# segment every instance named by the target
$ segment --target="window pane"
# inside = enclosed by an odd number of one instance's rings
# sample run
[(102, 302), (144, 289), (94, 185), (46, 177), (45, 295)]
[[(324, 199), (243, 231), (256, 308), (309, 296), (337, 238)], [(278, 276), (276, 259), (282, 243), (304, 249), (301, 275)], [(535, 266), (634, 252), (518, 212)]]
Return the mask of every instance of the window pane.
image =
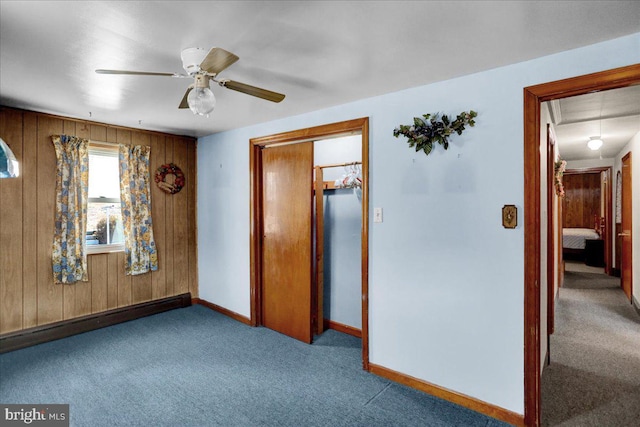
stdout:
[(120, 199), (119, 176), (119, 170), (117, 152), (112, 155), (96, 154), (90, 151), (89, 156), (89, 198), (98, 198), (103, 197)]
[(123, 229), (120, 205), (112, 203), (88, 203), (87, 226), (87, 233), (86, 240), (88, 245), (111, 244), (124, 243)]
[(124, 244), (124, 240), (120, 201), (120, 190), (118, 156), (118, 150), (109, 148), (90, 146), (89, 151), (89, 176), (87, 228), (86, 242), (89, 247), (96, 248), (100, 245)]

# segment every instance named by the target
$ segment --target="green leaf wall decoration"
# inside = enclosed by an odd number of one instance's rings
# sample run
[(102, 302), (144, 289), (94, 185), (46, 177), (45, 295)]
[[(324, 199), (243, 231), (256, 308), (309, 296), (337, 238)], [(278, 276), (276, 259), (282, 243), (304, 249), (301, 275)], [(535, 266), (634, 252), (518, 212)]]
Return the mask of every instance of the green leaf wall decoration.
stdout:
[(468, 112), (463, 112), (458, 115), (455, 120), (451, 121), (447, 115), (433, 114), (423, 114), (423, 118), (415, 117), (413, 125), (400, 125), (392, 132), (396, 138), (402, 135), (408, 138), (409, 147), (415, 148), (416, 152), (422, 150), (427, 156), (431, 153), (434, 147), (434, 142), (442, 145), (445, 150), (449, 147), (449, 138), (454, 132), (461, 135), (467, 125), (471, 127), (475, 125), (474, 119), (477, 115), (476, 111), (471, 110)]

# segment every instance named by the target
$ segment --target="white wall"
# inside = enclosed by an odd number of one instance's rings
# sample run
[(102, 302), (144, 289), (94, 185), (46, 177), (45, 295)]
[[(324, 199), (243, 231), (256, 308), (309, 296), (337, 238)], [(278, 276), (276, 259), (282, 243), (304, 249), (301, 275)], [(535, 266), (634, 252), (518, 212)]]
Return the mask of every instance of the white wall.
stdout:
[[(640, 62), (640, 33), (627, 37), (484, 72), (201, 138), (198, 147), (199, 296), (242, 315), (249, 316), (249, 138), (257, 137), (361, 117), (370, 117), (370, 207), (384, 207), (384, 223), (370, 223), (369, 302), (370, 362), (522, 414), (524, 410), (524, 306), (524, 226), (511, 230), (501, 226), (501, 209), (504, 204), (516, 204), (519, 210), (518, 224), (523, 223), (524, 176), (523, 163), (523, 87)], [(439, 147), (429, 156), (412, 151), (404, 138), (394, 138), (392, 132), (397, 125), (411, 123), (414, 116), (436, 112), (455, 114), (471, 109), (478, 111), (477, 125), (460, 136), (454, 134), (448, 152)]]
[(633, 295), (636, 301), (640, 303), (640, 132), (638, 132), (618, 154), (615, 159), (613, 175), (615, 184), (615, 177), (617, 172), (621, 170), (622, 159), (627, 153), (631, 152), (632, 164), (632, 216), (633, 220), (632, 227), (632, 264), (633, 268), (632, 281), (632, 287)]
[[(558, 206), (560, 199), (555, 194), (555, 186), (553, 199), (552, 212), (548, 213), (547, 198), (547, 185), (554, 186), (554, 182), (547, 183), (547, 157), (546, 150), (541, 149), (540, 154), (541, 177), (540, 190), (540, 228), (541, 232), (540, 241), (540, 333), (541, 340), (540, 347), (541, 372), (546, 368), (545, 361), (549, 350), (547, 338), (549, 325), (548, 324), (548, 281), (547, 270), (550, 256), (553, 267), (553, 298), (556, 298), (560, 279), (558, 261), (558, 252), (563, 250), (558, 244), (559, 238), (559, 228), (555, 225), (552, 236), (554, 247), (554, 254), (548, 254), (548, 239), (547, 232), (549, 215), (557, 221), (563, 220), (559, 216)], [(540, 117), (540, 141), (541, 147), (546, 147), (548, 143), (548, 137), (547, 124), (551, 125), (552, 133), (554, 129), (549, 111), (549, 102), (541, 104)], [(553, 146), (553, 153), (554, 163), (559, 157), (558, 143)]]
[[(341, 324), (360, 329), (362, 324), (361, 244), (362, 206), (353, 189), (328, 190), (324, 194), (324, 313), (325, 318)], [(347, 137), (323, 140), (314, 142), (314, 165), (324, 165), (362, 161), (362, 135), (356, 135)], [(343, 167), (323, 169), (323, 181), (333, 181), (342, 178), (346, 171)]]
[(199, 280), (199, 297), (207, 301), (212, 302), (247, 317), (250, 315), (249, 219), (249, 138), (246, 134), (238, 137), (233, 136), (210, 144), (207, 137), (199, 140), (197, 157), (198, 167), (197, 212), (198, 216), (198, 258)]

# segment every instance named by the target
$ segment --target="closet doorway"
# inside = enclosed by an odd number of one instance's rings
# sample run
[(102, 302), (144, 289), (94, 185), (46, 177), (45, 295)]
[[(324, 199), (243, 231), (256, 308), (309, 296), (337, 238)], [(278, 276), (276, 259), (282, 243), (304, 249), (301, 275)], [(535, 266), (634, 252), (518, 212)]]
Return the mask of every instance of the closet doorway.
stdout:
[[(325, 322), (323, 312), (324, 303), (322, 257), (322, 231), (316, 232), (318, 246), (314, 246), (314, 215), (322, 221), (325, 197), (319, 197), (314, 211), (314, 192), (332, 191), (331, 184), (322, 178), (324, 171), (334, 167), (344, 167), (351, 163), (357, 163), (361, 184), (358, 194), (361, 211), (359, 256), (360, 264), (360, 284), (361, 332), (364, 369), (368, 369), (368, 117), (353, 120), (250, 139), (251, 236), (251, 325), (264, 326), (310, 344), (315, 333), (321, 333), (326, 326), (331, 327), (331, 322)], [(316, 165), (313, 160), (313, 148), (301, 148), (319, 142), (332, 144), (326, 140), (359, 134), (361, 161)], [(314, 185), (314, 174), (319, 176)]]

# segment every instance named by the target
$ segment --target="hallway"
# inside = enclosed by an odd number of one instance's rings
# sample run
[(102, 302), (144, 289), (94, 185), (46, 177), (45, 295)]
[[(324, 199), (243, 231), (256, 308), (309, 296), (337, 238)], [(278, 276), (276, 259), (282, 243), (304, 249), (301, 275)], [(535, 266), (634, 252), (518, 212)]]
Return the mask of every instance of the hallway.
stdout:
[(545, 367), (542, 377), (542, 426), (637, 426), (640, 418), (640, 316), (626, 298), (619, 285), (619, 278), (604, 275), (597, 269), (567, 262), (564, 285), (560, 290), (556, 311), (556, 331), (551, 337), (550, 348), (551, 365)]

